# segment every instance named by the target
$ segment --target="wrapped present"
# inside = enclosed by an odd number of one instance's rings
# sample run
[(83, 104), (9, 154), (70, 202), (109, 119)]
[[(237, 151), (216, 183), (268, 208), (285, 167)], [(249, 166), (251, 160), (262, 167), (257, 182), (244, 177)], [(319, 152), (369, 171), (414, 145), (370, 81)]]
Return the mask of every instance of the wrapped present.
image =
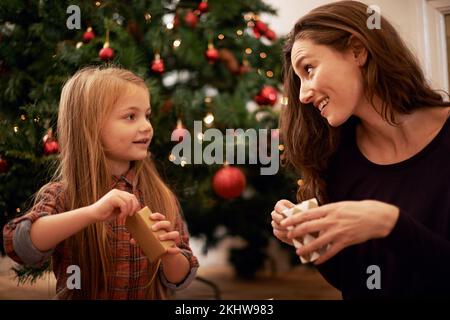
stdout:
[[(313, 208), (318, 207), (318, 202), (316, 198), (314, 198), (304, 201), (297, 205), (292, 208), (283, 210), (283, 214), (287, 217), (297, 214), (301, 214), (301, 213)], [(319, 236), (318, 232), (310, 234), (306, 234), (305, 236), (293, 239), (294, 246), (298, 249), (307, 244), (315, 239)], [(302, 263), (312, 262), (318, 259), (320, 255), (324, 254), (328, 247), (329, 246), (325, 246), (314, 252), (300, 257)], [(292, 230), (296, 226), (289, 226), (287, 230)]]
[(174, 242), (170, 240), (160, 241), (158, 236), (167, 232), (163, 230), (153, 231), (152, 227), (157, 221), (150, 219), (151, 211), (147, 206), (140, 210), (133, 216), (127, 217), (126, 221), (126, 225), (131, 235), (135, 240), (150, 262), (156, 262), (165, 252), (166, 254), (168, 248), (173, 246)]

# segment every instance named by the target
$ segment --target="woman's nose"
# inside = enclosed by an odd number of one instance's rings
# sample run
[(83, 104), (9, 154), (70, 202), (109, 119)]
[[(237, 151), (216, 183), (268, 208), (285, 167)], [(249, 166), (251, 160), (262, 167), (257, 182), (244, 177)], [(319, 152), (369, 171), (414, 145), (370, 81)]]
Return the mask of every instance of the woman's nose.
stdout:
[(299, 96), (300, 102), (304, 104), (307, 104), (312, 102), (313, 95), (313, 91), (309, 84), (306, 82), (305, 82), (301, 84)]

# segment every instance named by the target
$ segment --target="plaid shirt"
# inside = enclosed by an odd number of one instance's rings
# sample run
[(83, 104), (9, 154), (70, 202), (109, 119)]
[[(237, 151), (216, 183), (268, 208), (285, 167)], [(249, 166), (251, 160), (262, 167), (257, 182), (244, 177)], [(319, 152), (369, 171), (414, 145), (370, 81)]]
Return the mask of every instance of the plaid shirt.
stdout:
[[(67, 211), (65, 207), (63, 189), (60, 183), (55, 182), (48, 185), (43, 195), (32, 209), (24, 215), (14, 219), (5, 225), (3, 232), (5, 250), (8, 256), (20, 264), (35, 266), (40, 266), (51, 257), (53, 270), (57, 281), (57, 293), (66, 290), (66, 284), (68, 276), (67, 267), (71, 265), (71, 250), (64, 240), (52, 250), (44, 252), (37, 250), (32, 243), (29, 233), (31, 224), (41, 217)], [(112, 260), (114, 273), (109, 283), (109, 299), (145, 299), (146, 285), (151, 281), (150, 263), (139, 247), (130, 244), (130, 235), (123, 221), (117, 219), (108, 223), (108, 228), (112, 229), (115, 235), (111, 240), (111, 246), (113, 254)], [(178, 284), (169, 283), (164, 275), (161, 264), (159, 270), (159, 276), (163, 284), (170, 289), (175, 290), (186, 288), (194, 278), (199, 265), (189, 246), (189, 235), (186, 227), (179, 213), (176, 218), (174, 229), (179, 231), (181, 240), (179, 246), (183, 255), (187, 258), (190, 264), (190, 271), (184, 280)], [(135, 171), (132, 167), (125, 176), (118, 178), (114, 176), (115, 188), (135, 194), (144, 208), (139, 189), (133, 187)]]

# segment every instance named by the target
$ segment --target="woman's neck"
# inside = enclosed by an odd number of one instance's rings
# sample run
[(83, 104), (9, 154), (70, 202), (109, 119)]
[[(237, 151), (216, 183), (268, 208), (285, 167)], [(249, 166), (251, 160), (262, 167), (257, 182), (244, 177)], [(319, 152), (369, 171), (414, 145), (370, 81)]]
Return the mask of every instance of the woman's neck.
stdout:
[(355, 115), (361, 120), (361, 124), (357, 128), (356, 136), (358, 144), (362, 152), (369, 158), (375, 158), (377, 162), (381, 162), (385, 163), (396, 162), (406, 159), (423, 149), (438, 133), (446, 121), (450, 108), (426, 108), (418, 109), (410, 114), (395, 114), (395, 119), (398, 125), (393, 125), (382, 119), (381, 115), (375, 110), (381, 110), (381, 103), (379, 99), (375, 99), (375, 109), (368, 103), (360, 107)]

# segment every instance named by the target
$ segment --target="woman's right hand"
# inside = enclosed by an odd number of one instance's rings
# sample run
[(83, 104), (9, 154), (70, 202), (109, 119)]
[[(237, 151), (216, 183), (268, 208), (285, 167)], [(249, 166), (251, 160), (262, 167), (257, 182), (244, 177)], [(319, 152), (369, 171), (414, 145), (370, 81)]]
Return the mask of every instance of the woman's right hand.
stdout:
[(106, 221), (116, 219), (124, 219), (128, 216), (134, 215), (137, 211), (141, 209), (139, 202), (134, 194), (124, 191), (116, 189), (113, 189), (106, 194), (96, 202), (90, 206), (92, 217), (95, 222)]
[(280, 222), (286, 218), (282, 212), (286, 209), (291, 208), (295, 206), (292, 202), (283, 199), (277, 202), (274, 209), (271, 214), (272, 220), (271, 224), (273, 228), (273, 233), (275, 237), (284, 242), (290, 245), (294, 246), (292, 239), (288, 239), (287, 235), (288, 231), (285, 227), (281, 227)]

